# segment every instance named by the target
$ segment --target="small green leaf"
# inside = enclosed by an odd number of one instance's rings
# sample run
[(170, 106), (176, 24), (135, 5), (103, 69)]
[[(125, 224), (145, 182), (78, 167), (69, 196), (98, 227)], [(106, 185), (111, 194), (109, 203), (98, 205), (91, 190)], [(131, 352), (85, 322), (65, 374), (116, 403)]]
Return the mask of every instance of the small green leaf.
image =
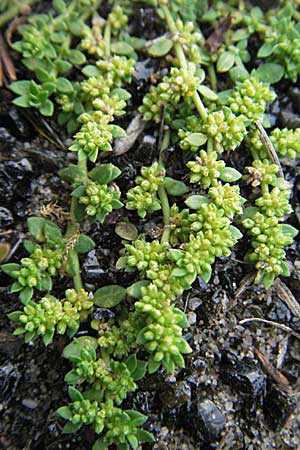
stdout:
[(286, 277), (290, 276), (290, 270), (286, 262), (285, 261), (281, 261), (280, 263), (281, 273), (280, 273), (281, 275)]
[(86, 253), (93, 249), (95, 246), (96, 245), (94, 241), (89, 237), (83, 234), (81, 234), (75, 246), (75, 250), (79, 253)]
[(26, 251), (30, 254), (34, 251), (36, 246), (34, 242), (30, 240), (27, 240), (27, 239), (23, 241), (23, 245)]
[(62, 235), (61, 231), (57, 225), (48, 221), (48, 222), (45, 223), (44, 227), (44, 231), (45, 239), (48, 241), (52, 241), (56, 243), (61, 243), (62, 241)]
[(116, 88), (112, 90), (111, 93), (112, 96), (116, 96), (121, 100), (127, 101), (127, 100), (131, 98), (131, 93), (126, 90), (122, 88)]
[(199, 209), (202, 204), (206, 204), (210, 202), (209, 201), (208, 197), (201, 195), (192, 195), (185, 200), (185, 204), (192, 209), (196, 209), (195, 210)]
[(68, 423), (66, 424), (65, 424), (62, 431), (65, 434), (78, 432), (77, 431), (81, 428), (82, 424), (80, 423), (76, 424)]
[(97, 166), (89, 172), (89, 176), (100, 184), (108, 184), (115, 179), (121, 174), (121, 170), (117, 167), (110, 163), (108, 164), (102, 164)]
[(19, 316), (23, 314), (22, 311), (14, 311), (8, 314), (7, 315), (8, 318), (12, 321), (19, 321)]
[(233, 168), (228, 167), (224, 167), (221, 171), (220, 175), (220, 179), (224, 182), (230, 183), (239, 180), (242, 176), (242, 174), (235, 169)]
[(130, 445), (133, 450), (137, 450), (138, 446), (138, 441), (137, 437), (133, 434), (129, 434), (128, 436), (127, 434), (127, 439), (130, 444)]
[(70, 398), (73, 402), (77, 401), (81, 401), (85, 399), (84, 398), (80, 391), (75, 388), (71, 386), (68, 387), (68, 393)]
[(138, 359), (136, 368), (131, 374), (131, 375), (134, 381), (137, 381), (143, 378), (144, 377), (147, 370), (147, 362), (139, 360)]
[(148, 442), (150, 443), (155, 441), (154, 435), (145, 430), (140, 430), (142, 429), (138, 430), (137, 429), (136, 435), (139, 441), (142, 442)]
[(2, 271), (7, 274), (10, 275), (11, 275), (11, 273), (15, 271), (19, 271), (21, 268), (22, 267), (18, 264), (14, 263), (8, 263), (0, 266)]
[(76, 189), (74, 189), (71, 194), (74, 197), (79, 198), (84, 195), (85, 195), (85, 186), (83, 185), (78, 186)]
[(45, 219), (41, 217), (31, 217), (27, 219), (27, 224), (29, 232), (36, 240), (40, 242), (44, 242), (45, 237), (44, 236), (44, 231), (43, 233), (45, 223)]
[(48, 117), (53, 115), (54, 109), (54, 105), (52, 101), (48, 99), (47, 99), (44, 104), (39, 107), (39, 112), (40, 110), (41, 114)]
[(281, 229), (284, 235), (287, 235), (293, 238), (298, 235), (298, 230), (294, 227), (288, 224), (281, 224)]
[(271, 55), (273, 51), (274, 46), (272, 45), (274, 44), (264, 43), (260, 48), (257, 55), (260, 58), (265, 58)]
[(166, 190), (169, 195), (177, 196), (181, 196), (185, 194), (189, 190), (187, 186), (181, 181), (179, 181), (170, 177), (165, 177), (164, 180), (164, 186)]
[(159, 368), (161, 364), (161, 363), (150, 359), (148, 363), (148, 373), (151, 374), (155, 373)]
[(238, 65), (237, 67), (233, 67), (230, 71), (230, 76), (232, 81), (236, 82), (240, 81), (241, 82), (245, 81), (250, 75), (249, 73), (243, 65)]
[(243, 237), (243, 235), (238, 228), (234, 227), (233, 225), (229, 225), (229, 227), (228, 228), (231, 234), (232, 238), (236, 241), (237, 241)]
[(53, 6), (56, 11), (60, 14), (64, 13), (65, 12), (67, 7), (66, 8), (66, 3), (62, 0), (53, 0)]
[(141, 293), (141, 289), (146, 286), (151, 282), (147, 280), (142, 280), (133, 284), (126, 289), (128, 295), (136, 299), (140, 299), (142, 294)]
[(201, 133), (190, 133), (189, 135), (185, 137), (185, 141), (189, 143), (190, 145), (199, 147), (205, 144), (207, 140), (207, 136), (205, 134)]
[(30, 88), (30, 81), (26, 80), (21, 80), (19, 81), (14, 82), (8, 87), (15, 93), (22, 96), (27, 96), (25, 95), (29, 94)]
[(116, 285), (109, 285), (101, 288), (96, 291), (94, 295), (94, 301), (96, 305), (105, 308), (111, 308), (117, 305), (125, 298), (126, 294), (126, 289), (120, 286)]
[(28, 95), (25, 95), (18, 97), (14, 99), (12, 103), (16, 105), (16, 106), (23, 107), (29, 107), (31, 106), (30, 101), (30, 96)]
[(210, 280), (212, 272), (211, 267), (210, 269), (204, 270), (201, 271), (200, 276), (202, 280), (206, 283)]
[(260, 210), (256, 207), (249, 207), (245, 208), (243, 212), (242, 219), (253, 218), (253, 216)]
[(112, 134), (113, 138), (123, 138), (127, 136), (126, 131), (122, 128), (120, 126), (114, 125), (110, 125), (110, 130)]
[(273, 63), (267, 63), (259, 66), (254, 72), (254, 73), (259, 79), (260, 80), (266, 83), (272, 84), (276, 83), (281, 80), (284, 74), (284, 67), (279, 64)]
[(83, 65), (86, 61), (86, 58), (84, 54), (80, 51), (75, 49), (69, 51), (68, 56), (69, 61), (73, 64)]
[(59, 176), (65, 181), (72, 182), (77, 181), (83, 178), (84, 178), (84, 171), (80, 169), (77, 165), (72, 164), (67, 167), (59, 171)]
[(60, 407), (56, 412), (59, 416), (67, 420), (71, 418), (72, 417), (72, 413), (69, 407), (67, 406), (62, 406), (64, 407)]
[(53, 341), (54, 331), (49, 331), (47, 332), (43, 335), (42, 340), (44, 344), (46, 347)]
[(177, 308), (173, 308), (174, 314), (175, 312), (177, 316), (181, 316), (180, 317), (179, 321), (177, 318), (177, 324), (182, 328), (189, 328), (190, 325), (186, 316), (184, 312)]
[(135, 241), (138, 237), (138, 232), (137, 228), (133, 224), (125, 222), (120, 222), (116, 225), (115, 229), (115, 233), (120, 237), (127, 240), (131, 241)]
[(218, 99), (218, 95), (212, 90), (208, 87), (204, 85), (200, 85), (198, 88), (198, 90), (202, 96), (211, 101), (215, 101)]
[(127, 56), (131, 55), (134, 51), (133, 47), (129, 44), (125, 42), (113, 42), (111, 45), (111, 50), (114, 54)]
[(98, 77), (101, 73), (99, 69), (96, 66), (92, 65), (87, 65), (82, 69), (82, 73), (87, 77)]
[(19, 298), (21, 302), (25, 305), (30, 301), (33, 295), (33, 288), (29, 287), (25, 287), (20, 293)]
[(56, 81), (56, 86), (59, 92), (66, 93), (66, 94), (71, 93), (75, 90), (74, 89), (72, 83), (67, 79), (62, 77), (58, 77)]
[(43, 290), (50, 291), (52, 290), (52, 280), (49, 274), (45, 273), (42, 277), (41, 280), (41, 284), (40, 288)]
[(129, 371), (132, 373), (136, 369), (137, 365), (137, 359), (136, 354), (133, 354), (129, 356), (125, 362)]
[(68, 372), (65, 376), (64, 381), (69, 384), (79, 384), (83, 382), (84, 381), (84, 377), (76, 373), (76, 369), (72, 369), (72, 370)]
[(11, 286), (10, 291), (12, 293), (18, 292), (22, 290), (23, 289), (23, 285), (22, 287), (18, 282), (14, 282)]
[(104, 441), (99, 439), (97, 440), (96, 440), (92, 448), (92, 450), (108, 450), (108, 445), (104, 442), (102, 442)]
[(186, 274), (187, 276), (187, 270), (184, 268), (174, 268), (171, 273), (171, 276), (174, 277), (180, 277), (180, 278), (185, 276)]
[(233, 53), (226, 51), (222, 53), (218, 59), (217, 64), (217, 71), (222, 73), (230, 70), (234, 64), (235, 60), (235, 57)]
[(161, 37), (161, 38), (155, 40), (152, 44), (148, 50), (148, 51), (151, 56), (158, 57), (164, 56), (169, 53), (173, 46), (173, 42), (172, 40), (165, 37)]
[(265, 273), (262, 277), (260, 282), (262, 283), (265, 288), (265, 289), (269, 289), (272, 285), (275, 279), (275, 274), (272, 272), (268, 273)]
[(83, 348), (87, 348), (91, 347), (95, 350), (98, 346), (97, 340), (95, 338), (88, 336), (82, 336), (75, 339), (69, 344), (64, 348), (63, 355), (64, 357), (73, 361), (74, 359), (78, 360), (78, 358), (81, 359), (81, 352)]

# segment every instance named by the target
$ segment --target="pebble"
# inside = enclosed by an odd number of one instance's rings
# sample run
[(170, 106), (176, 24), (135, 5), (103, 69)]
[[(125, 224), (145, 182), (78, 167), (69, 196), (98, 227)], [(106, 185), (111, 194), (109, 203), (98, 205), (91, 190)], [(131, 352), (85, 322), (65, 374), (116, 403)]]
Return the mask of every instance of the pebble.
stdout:
[(22, 400), (22, 405), (29, 409), (33, 409), (37, 408), (38, 404), (35, 400), (28, 398)]

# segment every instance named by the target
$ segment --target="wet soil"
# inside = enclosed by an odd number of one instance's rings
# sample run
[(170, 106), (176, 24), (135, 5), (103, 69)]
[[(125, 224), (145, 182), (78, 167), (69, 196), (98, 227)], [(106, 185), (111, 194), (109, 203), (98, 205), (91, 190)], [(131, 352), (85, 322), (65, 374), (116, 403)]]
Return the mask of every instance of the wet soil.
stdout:
[[(300, 404), (299, 399), (300, 345), (299, 336), (275, 325), (283, 324), (300, 333), (299, 318), (282, 295), (278, 285), (267, 291), (253, 283), (252, 268), (242, 262), (248, 240), (242, 238), (229, 258), (221, 258), (215, 264), (211, 281), (207, 285), (199, 279), (194, 284), (193, 289), (177, 300), (179, 306), (186, 312), (191, 325), (186, 337), (195, 352), (186, 358), (186, 367), (169, 376), (163, 371), (142, 380), (137, 391), (126, 400), (126, 406), (135, 408), (149, 416), (146, 428), (156, 435), (156, 443), (142, 445), (141, 449), (174, 450), (239, 450), (300, 449)], [(47, 350), (39, 340), (26, 346), (21, 338), (12, 337), (13, 326), (7, 317), (8, 313), (19, 308), (16, 296), (8, 292), (10, 278), (1, 275), (0, 326), (0, 450), (89, 450), (95, 439), (94, 433), (84, 428), (74, 436), (61, 434), (63, 423), (55, 415), (55, 410), (67, 401), (64, 376), (71, 368), (61, 356), (67, 337), (57, 337)], [(56, 202), (67, 211), (69, 198), (68, 186), (58, 178), (57, 172), (75, 157), (63, 147), (69, 143), (62, 130), (57, 129), (52, 121), (42, 122), (37, 117), (14, 107), (10, 102), (10, 93), (2, 88), (0, 111), (0, 222), (1, 228), (0, 241), (10, 246), (9, 261), (18, 261), (24, 254), (21, 241), (26, 235), (26, 217), (38, 213), (43, 205)], [(96, 241), (96, 248), (82, 259), (82, 273), (86, 287), (93, 290), (104, 285), (115, 283), (127, 286), (135, 281), (134, 274), (125, 274), (114, 267), (123, 243), (114, 231), (115, 224), (126, 216), (151, 238), (155, 238), (160, 226), (159, 215), (137, 223), (136, 215), (123, 208), (111, 214), (103, 225), (84, 223), (84, 230)], [(126, 155), (109, 159), (123, 170), (118, 183), (123, 193), (132, 185), (140, 164), (149, 164), (156, 157), (157, 139), (149, 126)], [(290, 127), (299, 127), (300, 99), (300, 88), (283, 84), (276, 86), (279, 97), (270, 110), (271, 124)], [(287, 219), (290, 224), (299, 228), (300, 214), (299, 198), (300, 184), (300, 162), (287, 159), (282, 163), (286, 179), (293, 183), (292, 203), (295, 212)], [(289, 290), (288, 296), (294, 295), (297, 300), (300, 294), (300, 250), (298, 240), (287, 251), (287, 258), (291, 271), (291, 276), (282, 280)], [(181, 153), (171, 147), (167, 155), (168, 176), (182, 177), (185, 171)], [(249, 161), (242, 148), (231, 157), (231, 164), (242, 172)], [(55, 284), (55, 294), (59, 295), (68, 286), (69, 280), (59, 278)], [(140, 76), (136, 81), (137, 101), (147, 84)], [(259, 322), (240, 323), (243, 319), (252, 317), (275, 322), (272, 326)], [(135, 105), (133, 101), (126, 121), (130, 121)], [(89, 324), (83, 324), (80, 333), (85, 334)], [(152, 12), (143, 12), (143, 21)]]

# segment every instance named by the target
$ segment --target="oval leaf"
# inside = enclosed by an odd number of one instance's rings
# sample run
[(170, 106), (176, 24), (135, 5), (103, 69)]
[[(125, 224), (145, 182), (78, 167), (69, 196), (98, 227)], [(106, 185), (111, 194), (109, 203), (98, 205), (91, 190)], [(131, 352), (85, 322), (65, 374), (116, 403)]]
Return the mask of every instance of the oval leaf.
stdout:
[(170, 52), (173, 46), (173, 41), (170, 39), (163, 37), (154, 41), (150, 47), (148, 51), (151, 56), (160, 57), (165, 55)]
[(98, 306), (105, 308), (111, 308), (117, 305), (123, 300), (126, 295), (126, 289), (120, 286), (116, 285), (109, 285), (101, 288), (96, 291), (94, 295), (94, 303)]

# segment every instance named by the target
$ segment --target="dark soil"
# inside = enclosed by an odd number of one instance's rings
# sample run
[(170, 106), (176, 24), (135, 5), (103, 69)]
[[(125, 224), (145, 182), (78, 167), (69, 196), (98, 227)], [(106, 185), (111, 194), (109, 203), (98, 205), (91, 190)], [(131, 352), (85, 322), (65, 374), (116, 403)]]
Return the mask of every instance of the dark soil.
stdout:
[[(280, 294), (278, 285), (266, 292), (261, 286), (253, 285), (252, 268), (242, 262), (247, 244), (245, 239), (238, 244), (230, 257), (219, 259), (214, 266), (213, 277), (207, 286), (198, 279), (191, 290), (178, 300), (178, 304), (187, 314), (191, 327), (186, 337), (195, 352), (186, 358), (186, 368), (177, 371), (173, 377), (162, 371), (143, 380), (138, 391), (128, 398), (127, 405), (148, 415), (147, 428), (156, 435), (156, 443), (143, 445), (142, 449), (203, 450), (218, 449), (239, 450), (300, 449), (300, 412), (299, 399), (300, 347), (299, 336), (277, 327), (258, 322), (239, 324), (245, 318), (255, 317), (285, 325), (300, 333), (300, 323)], [(12, 337), (13, 326), (7, 317), (8, 313), (19, 308), (15, 294), (8, 294), (10, 279), (2, 275), (0, 313), (0, 388), (1, 396), (0, 449), (17, 450), (89, 450), (95, 439), (94, 433), (85, 428), (74, 436), (61, 434), (63, 423), (55, 415), (55, 410), (67, 401), (66, 386), (63, 380), (70, 367), (61, 356), (67, 337), (57, 337), (47, 350), (39, 340), (26, 346), (21, 338)], [(39, 212), (41, 207), (51, 202), (56, 202), (67, 211), (69, 198), (68, 186), (57, 175), (59, 169), (73, 159), (73, 154), (67, 153), (62, 144), (68, 143), (62, 131), (57, 129), (52, 121), (48, 121), (48, 126), (34, 115), (19, 110), (11, 104), (9, 91), (2, 89), (0, 111), (0, 220), (1, 230), (0, 241), (10, 245), (9, 261), (16, 261), (24, 255), (22, 240), (26, 234), (26, 218)], [(115, 283), (127, 286), (135, 280), (134, 275), (116, 269), (115, 264), (122, 246), (121, 240), (114, 232), (115, 224), (126, 215), (134, 223), (137, 217), (123, 208), (109, 216), (103, 226), (84, 224), (84, 229), (96, 242), (96, 249), (82, 259), (83, 276), (86, 287), (93, 290), (104, 285)], [(142, 163), (149, 164), (156, 155), (157, 141), (149, 128), (129, 152), (122, 156), (109, 159), (123, 170), (118, 184), (124, 192), (132, 185), (137, 172)], [(278, 87), (279, 97), (270, 112), (272, 125), (299, 127), (300, 89), (283, 84)], [(285, 160), (283, 167), (286, 178), (294, 184), (292, 202), (295, 212), (288, 220), (294, 227), (299, 227), (300, 213), (299, 199), (300, 177), (300, 162)], [(286, 251), (292, 275), (282, 281), (297, 299), (300, 293), (300, 245), (296, 242)], [(180, 153), (170, 147), (168, 157), (169, 176), (183, 176), (184, 166)], [(159, 216), (138, 223), (139, 230), (154, 238), (159, 226)], [(235, 154), (231, 164), (242, 172), (248, 162), (242, 149)], [(60, 294), (68, 285), (68, 279), (57, 280), (55, 293)], [(146, 86), (140, 77), (135, 83), (142, 93)], [(87, 326), (82, 324), (81, 333), (86, 333)], [(269, 363), (261, 363), (261, 353)], [(134, 111), (134, 102), (129, 110)]]

